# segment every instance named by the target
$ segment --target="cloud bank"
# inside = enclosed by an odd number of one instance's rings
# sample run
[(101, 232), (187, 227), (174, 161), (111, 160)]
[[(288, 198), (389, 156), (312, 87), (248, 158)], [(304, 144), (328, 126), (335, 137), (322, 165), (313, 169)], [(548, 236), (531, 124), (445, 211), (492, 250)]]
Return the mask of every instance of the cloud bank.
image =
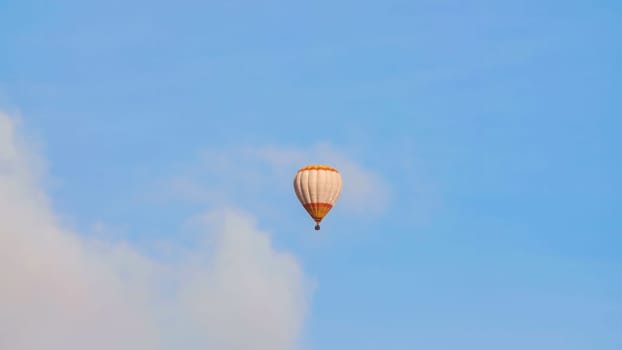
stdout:
[(82, 235), (60, 224), (41, 185), (41, 163), (21, 139), (16, 119), (0, 113), (0, 277), (0, 349), (22, 350), (67, 349), (141, 349), (288, 350), (297, 348), (307, 308), (309, 292), (304, 274), (295, 258), (289, 254), (274, 250), (268, 234), (258, 229), (251, 215), (234, 209), (219, 209), (199, 215), (195, 221), (202, 233), (193, 250), (184, 252), (171, 261), (163, 262), (143, 254), (128, 243), (105, 241)]

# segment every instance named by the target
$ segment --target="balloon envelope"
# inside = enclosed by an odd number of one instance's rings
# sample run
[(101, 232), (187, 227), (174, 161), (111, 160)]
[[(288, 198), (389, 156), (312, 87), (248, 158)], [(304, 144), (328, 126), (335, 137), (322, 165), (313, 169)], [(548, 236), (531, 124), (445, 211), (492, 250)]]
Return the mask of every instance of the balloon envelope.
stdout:
[(319, 230), (319, 224), (332, 208), (341, 194), (342, 188), (342, 179), (337, 169), (327, 165), (317, 165), (313, 164), (302, 167), (295, 175), (293, 184), (295, 192), (299, 200), (305, 209), (316, 223), (315, 229)]

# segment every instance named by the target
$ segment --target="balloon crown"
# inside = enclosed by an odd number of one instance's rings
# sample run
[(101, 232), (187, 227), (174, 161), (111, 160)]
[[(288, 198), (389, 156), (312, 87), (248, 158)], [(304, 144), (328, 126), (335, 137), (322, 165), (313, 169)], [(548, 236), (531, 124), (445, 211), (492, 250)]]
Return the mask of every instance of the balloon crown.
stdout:
[(337, 172), (339, 171), (335, 168), (331, 166), (322, 164), (312, 164), (304, 166), (297, 171), (299, 172), (309, 170), (325, 170)]

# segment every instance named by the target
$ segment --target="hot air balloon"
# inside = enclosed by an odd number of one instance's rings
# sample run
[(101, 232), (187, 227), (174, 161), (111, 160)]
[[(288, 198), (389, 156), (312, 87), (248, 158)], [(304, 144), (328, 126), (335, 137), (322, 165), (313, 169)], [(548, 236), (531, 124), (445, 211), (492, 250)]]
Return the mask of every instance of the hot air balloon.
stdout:
[(342, 180), (338, 170), (333, 167), (326, 165), (308, 165), (299, 169), (294, 178), (293, 184), (295, 192), (299, 200), (305, 209), (316, 223), (315, 230), (320, 230), (320, 223), (332, 208), (339, 197), (342, 189)]

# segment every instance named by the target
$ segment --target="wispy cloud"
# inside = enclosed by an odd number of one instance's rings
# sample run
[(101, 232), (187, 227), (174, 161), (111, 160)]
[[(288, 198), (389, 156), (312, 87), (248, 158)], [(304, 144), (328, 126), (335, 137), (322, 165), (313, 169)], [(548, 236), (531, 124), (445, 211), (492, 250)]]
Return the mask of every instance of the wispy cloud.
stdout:
[(210, 202), (226, 202), (242, 192), (245, 196), (267, 192), (274, 193), (292, 192), (291, 182), (298, 167), (311, 163), (319, 163), (332, 165), (338, 168), (344, 180), (343, 192), (338, 205), (345, 211), (355, 215), (381, 214), (390, 203), (392, 189), (379, 172), (364, 166), (345, 152), (328, 143), (321, 143), (307, 149), (291, 147), (269, 146), (239, 148), (220, 150), (209, 150), (202, 153), (197, 162), (185, 172), (172, 179), (169, 184), (177, 196), (186, 200)]
[(199, 215), (194, 221), (201, 235), (193, 250), (183, 252), (170, 261), (160, 261), (142, 253), (128, 243), (107, 241), (79, 234), (60, 225), (41, 186), (35, 158), (22, 142), (15, 121), (7, 115), (0, 114), (0, 243), (0, 275), (2, 279), (0, 296), (0, 348), (18, 350), (63, 349), (197, 349), (239, 350), (246, 349), (284, 350), (296, 348), (307, 307), (308, 289), (305, 275), (293, 255), (274, 250), (268, 233), (258, 230), (251, 215), (234, 209), (220, 209)]
[(327, 143), (320, 143), (307, 150), (286, 148), (268, 147), (254, 149), (247, 152), (268, 163), (281, 174), (292, 176), (297, 167), (310, 163), (325, 163), (336, 166), (344, 179), (344, 187), (341, 202), (346, 209), (359, 214), (378, 213), (382, 212), (389, 203), (391, 188), (378, 172), (365, 167), (342, 151)]

